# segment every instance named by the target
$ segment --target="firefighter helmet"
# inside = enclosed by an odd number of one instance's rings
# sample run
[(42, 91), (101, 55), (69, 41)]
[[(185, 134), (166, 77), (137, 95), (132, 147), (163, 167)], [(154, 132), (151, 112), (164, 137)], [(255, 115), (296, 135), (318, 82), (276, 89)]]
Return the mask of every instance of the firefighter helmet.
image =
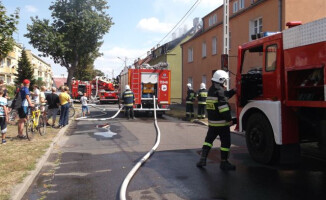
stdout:
[(225, 81), (229, 79), (229, 77), (228, 73), (222, 70), (217, 70), (214, 74), (211, 80), (214, 82), (220, 83), (221, 84), (225, 83)]
[(125, 88), (125, 90), (130, 90), (130, 86), (128, 85), (126, 85)]
[(206, 89), (206, 87), (205, 83), (201, 83), (200, 85), (200, 89)]
[(187, 86), (189, 89), (192, 87), (191, 83), (188, 83)]

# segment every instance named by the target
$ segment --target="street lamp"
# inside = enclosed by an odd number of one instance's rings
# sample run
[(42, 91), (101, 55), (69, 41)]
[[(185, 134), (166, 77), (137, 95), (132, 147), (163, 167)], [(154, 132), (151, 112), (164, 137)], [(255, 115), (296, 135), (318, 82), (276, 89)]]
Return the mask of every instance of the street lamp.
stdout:
[(123, 61), (125, 65), (126, 68), (127, 66), (127, 57), (126, 57), (123, 59), (119, 57), (116, 57), (119, 59)]

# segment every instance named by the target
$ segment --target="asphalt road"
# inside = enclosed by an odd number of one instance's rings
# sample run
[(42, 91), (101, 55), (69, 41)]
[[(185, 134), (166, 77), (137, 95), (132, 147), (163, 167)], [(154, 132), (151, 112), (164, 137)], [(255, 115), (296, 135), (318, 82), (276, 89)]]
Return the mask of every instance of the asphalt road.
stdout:
[[(207, 129), (203, 126), (175, 120), (160, 119), (159, 124), (162, 134), (161, 143), (157, 151), (135, 176), (128, 188), (128, 199), (143, 200), (152, 200), (156, 199), (165, 200), (194, 199), (198, 200), (219, 199), (237, 200), (242, 199), (254, 200), (285, 199), (326, 199), (326, 161), (309, 153), (303, 154), (301, 164), (296, 166), (283, 166), (279, 165), (267, 166), (255, 163), (248, 154), (243, 136), (232, 134), (232, 147), (230, 161), (237, 166), (237, 170), (233, 172), (224, 172), (219, 169), (220, 154), (217, 148), (220, 144), (218, 139), (214, 144), (215, 149), (209, 155), (208, 166), (204, 169), (198, 169), (195, 165), (199, 158), (199, 154)], [(80, 121), (73, 124), (59, 145), (51, 155), (47, 163), (23, 199), (87, 200), (91, 199), (102, 200), (118, 200), (119, 188), (123, 180), (132, 167), (154, 144), (156, 136), (152, 118), (148, 117), (143, 117), (128, 121), (120, 114), (117, 119), (109, 121)], [(92, 108), (92, 117), (104, 117), (104, 113)], [(96, 126), (110, 124), (110, 131)], [(108, 116), (112, 116), (115, 112), (104, 112)]]

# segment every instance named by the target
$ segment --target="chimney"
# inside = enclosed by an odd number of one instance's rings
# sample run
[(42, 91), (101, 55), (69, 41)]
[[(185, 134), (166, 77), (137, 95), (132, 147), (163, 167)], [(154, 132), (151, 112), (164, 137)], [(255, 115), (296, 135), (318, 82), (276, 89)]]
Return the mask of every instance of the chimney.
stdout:
[(172, 33), (172, 40), (175, 40), (177, 37), (176, 33), (174, 33), (176, 32)]
[(193, 27), (197, 28), (197, 27), (199, 24), (199, 18), (197, 17), (193, 19)]

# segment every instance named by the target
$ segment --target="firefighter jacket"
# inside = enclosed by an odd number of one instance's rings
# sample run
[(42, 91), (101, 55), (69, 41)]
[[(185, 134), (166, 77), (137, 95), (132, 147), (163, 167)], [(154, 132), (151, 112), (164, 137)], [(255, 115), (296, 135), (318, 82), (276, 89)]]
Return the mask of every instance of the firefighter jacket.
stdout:
[(127, 90), (123, 93), (122, 97), (124, 105), (125, 106), (133, 106), (134, 100), (134, 94), (131, 90)]
[(222, 85), (218, 85), (217, 88), (213, 84), (210, 88), (208, 92), (208, 96), (206, 102), (207, 103), (206, 108), (208, 115), (208, 122), (209, 126), (216, 127), (220, 127), (229, 126), (232, 120), (230, 107), (228, 103), (228, 98), (230, 98), (235, 94), (235, 90), (225, 91), (225, 90)]
[(201, 104), (206, 105), (206, 101), (208, 94), (207, 90), (205, 89), (200, 89), (198, 92), (197, 96), (198, 102), (198, 104)]
[(195, 94), (194, 90), (190, 89), (189, 88), (187, 92), (186, 103), (189, 104), (193, 104), (193, 101), (194, 103), (196, 96), (196, 92)]

